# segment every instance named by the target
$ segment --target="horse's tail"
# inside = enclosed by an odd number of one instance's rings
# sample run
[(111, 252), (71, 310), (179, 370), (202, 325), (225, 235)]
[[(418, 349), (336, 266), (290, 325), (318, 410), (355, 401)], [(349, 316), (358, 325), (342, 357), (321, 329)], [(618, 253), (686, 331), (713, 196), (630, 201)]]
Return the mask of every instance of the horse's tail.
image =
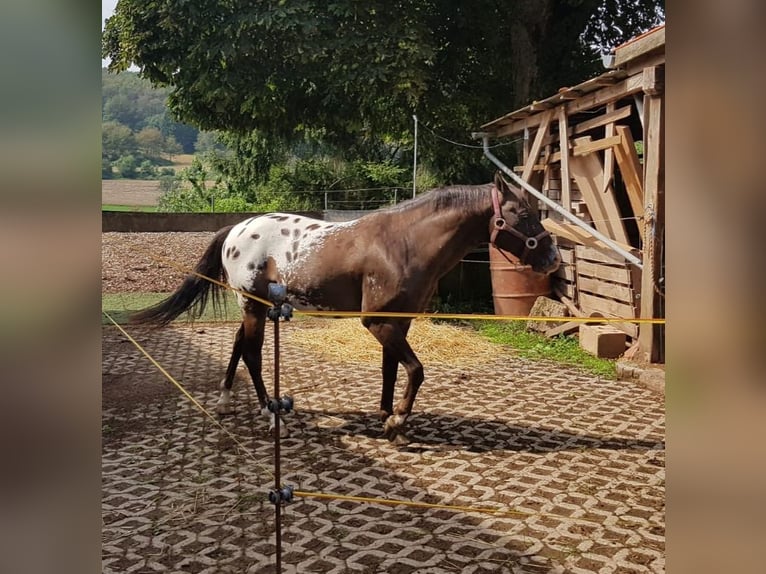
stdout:
[(228, 226), (218, 231), (193, 271), (200, 275), (189, 274), (178, 289), (166, 299), (155, 305), (137, 312), (130, 317), (130, 322), (142, 324), (155, 324), (163, 326), (168, 324), (184, 312), (192, 309), (189, 314), (194, 318), (200, 318), (208, 302), (212, 299), (213, 306), (216, 311), (221, 308), (221, 298), (224, 287), (200, 276), (201, 275), (220, 281), (224, 278), (224, 272), (222, 258), (222, 245), (233, 226)]

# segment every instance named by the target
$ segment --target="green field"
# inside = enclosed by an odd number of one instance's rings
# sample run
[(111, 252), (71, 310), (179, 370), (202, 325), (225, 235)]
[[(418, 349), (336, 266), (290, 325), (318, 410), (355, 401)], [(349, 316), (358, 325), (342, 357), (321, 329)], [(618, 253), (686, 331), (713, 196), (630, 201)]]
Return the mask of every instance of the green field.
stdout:
[(136, 206), (124, 205), (106, 204), (102, 204), (102, 211), (125, 212), (157, 212), (158, 207), (154, 206)]
[[(169, 295), (168, 293), (120, 293), (118, 294), (102, 294), (102, 324), (110, 326), (111, 322), (103, 312), (108, 313), (117, 323), (122, 324), (126, 323), (130, 314), (141, 309), (154, 305)], [(214, 313), (213, 305), (208, 305), (201, 317), (195, 320), (200, 322), (221, 321), (239, 321), (241, 316), (235, 297), (231, 294), (226, 294), (224, 298), (225, 304), (218, 314)], [(189, 315), (183, 314), (175, 321), (184, 322), (189, 321)]]

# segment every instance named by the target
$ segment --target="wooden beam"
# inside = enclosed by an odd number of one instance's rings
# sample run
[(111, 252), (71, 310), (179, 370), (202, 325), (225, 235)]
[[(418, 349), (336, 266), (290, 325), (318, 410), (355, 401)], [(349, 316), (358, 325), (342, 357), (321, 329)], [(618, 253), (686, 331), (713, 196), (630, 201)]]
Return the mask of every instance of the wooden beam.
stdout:
[[(585, 201), (596, 228), (610, 238), (625, 244), (630, 244), (611, 185), (604, 193), (602, 189), (603, 175), (603, 167), (600, 160), (596, 154), (591, 153), (583, 156), (574, 155), (570, 163), (571, 172)], [(591, 142), (591, 138), (587, 136), (575, 140), (575, 148), (579, 145), (585, 145)]]
[(666, 41), (665, 36), (665, 25), (649, 31), (629, 41), (615, 49), (615, 58), (613, 64), (615, 68), (622, 66), (631, 61), (655, 51), (664, 50)]
[(639, 219), (643, 217), (644, 211), (642, 169), (633, 138), (630, 129), (626, 126), (616, 126), (617, 133), (621, 136), (622, 140), (614, 149), (617, 162), (624, 183), (626, 187), (627, 193), (634, 216)]
[(596, 151), (606, 150), (619, 144), (621, 140), (621, 136), (617, 135), (598, 140), (579, 143), (572, 150), (574, 156), (584, 156)]
[[(643, 91), (643, 78), (641, 74), (629, 77), (616, 84), (587, 94), (576, 100), (572, 100), (565, 104), (568, 116), (587, 110), (604, 105), (610, 101), (616, 101), (633, 94)], [(541, 123), (543, 114), (536, 114), (531, 116), (517, 120), (510, 120), (507, 124), (496, 121), (485, 125), (490, 132), (497, 125), (494, 135), (500, 137), (516, 134), (527, 128), (533, 128)]]
[(546, 337), (551, 338), (558, 335), (565, 334), (579, 330), (581, 322), (577, 322), (569, 321), (555, 327), (546, 330), (544, 333)]
[(565, 210), (571, 212), (571, 178), (569, 164), (569, 144), (566, 109), (562, 106), (557, 110), (558, 118), (561, 164), (561, 204)]
[[(612, 123), (630, 116), (631, 112), (631, 106), (629, 105), (614, 110), (577, 124), (574, 129), (574, 134), (580, 134), (595, 128)], [(615, 104), (607, 104), (611, 106)]]
[(543, 117), (540, 125), (536, 133), (534, 141), (530, 149), (529, 154), (525, 162), (524, 170), (521, 177), (524, 181), (529, 182), (533, 168), (541, 150), (544, 138), (547, 132), (552, 115), (552, 111), (548, 110), (543, 113)]
[(643, 90), (645, 94), (654, 96), (659, 95), (664, 91), (664, 65), (662, 66), (650, 66), (643, 69)]
[[(609, 247), (601, 241), (579, 227), (573, 224), (559, 222), (547, 217), (541, 222), (544, 228), (554, 235), (571, 241), (577, 244), (590, 247), (602, 253), (610, 253), (617, 263), (624, 263), (623, 257), (615, 252)], [(629, 245), (618, 242), (618, 245), (629, 253), (634, 253), (635, 249)]]
[[(606, 191), (609, 186), (612, 185), (612, 180), (614, 173), (614, 153), (611, 147), (605, 149), (604, 154), (604, 170), (603, 191)], [(609, 139), (615, 135), (615, 127), (614, 123), (608, 123), (605, 127), (605, 139)], [(609, 102), (606, 107), (607, 113), (613, 113), (615, 109), (615, 102)]]
[[(625, 106), (615, 110), (614, 112), (602, 114), (596, 117), (577, 124), (573, 127), (567, 128), (567, 134), (569, 137), (587, 132), (593, 129), (607, 125), (630, 116), (632, 110), (632, 106)], [(551, 134), (544, 144), (553, 143), (560, 139), (560, 135), (555, 134)]]
[[(644, 98), (645, 125), (644, 148), (644, 206), (645, 210), (643, 254), (643, 269), (641, 281), (641, 318), (660, 318), (660, 306), (663, 302), (658, 283), (662, 267), (662, 240), (665, 226), (664, 119), (664, 108), (662, 96), (648, 96)], [(641, 326), (639, 337), (640, 353), (651, 362), (664, 361), (664, 351), (662, 347), (664, 326), (647, 324)]]

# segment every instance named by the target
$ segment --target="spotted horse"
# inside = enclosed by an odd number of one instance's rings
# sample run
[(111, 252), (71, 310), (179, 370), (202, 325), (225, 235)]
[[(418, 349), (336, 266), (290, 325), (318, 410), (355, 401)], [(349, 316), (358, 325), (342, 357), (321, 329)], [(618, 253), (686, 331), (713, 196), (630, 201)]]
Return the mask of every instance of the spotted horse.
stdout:
[[(228, 283), (232, 288), (266, 299), (270, 282), (285, 285), (289, 301), (297, 310), (317, 310), (422, 313), (431, 299), (439, 279), (472, 250), (485, 243), (511, 253), (538, 272), (548, 274), (558, 268), (561, 257), (550, 235), (542, 226), (536, 210), (525, 195), (497, 174), (493, 183), (481, 185), (460, 185), (435, 189), (397, 205), (375, 211), (348, 222), (332, 223), (292, 214), (274, 213), (253, 217), (218, 231), (194, 270), (198, 273)], [(405, 426), (424, 378), (423, 367), (407, 341), (411, 318), (363, 316), (362, 323), (382, 346), (382, 388), (379, 412), (385, 438), (398, 443), (406, 443)], [(237, 293), (243, 319), (237, 331), (229, 364), (220, 386), (221, 394), (216, 408), (220, 414), (232, 413), (231, 390), (240, 357), (246, 363), (263, 413), (269, 399), (262, 376), (262, 349), (268, 306)], [(133, 322), (165, 325), (187, 310), (199, 317), (211, 297), (215, 303), (223, 287), (191, 273), (169, 298), (132, 316)], [(399, 363), (406, 369), (407, 382), (400, 400), (394, 405), (395, 386)]]

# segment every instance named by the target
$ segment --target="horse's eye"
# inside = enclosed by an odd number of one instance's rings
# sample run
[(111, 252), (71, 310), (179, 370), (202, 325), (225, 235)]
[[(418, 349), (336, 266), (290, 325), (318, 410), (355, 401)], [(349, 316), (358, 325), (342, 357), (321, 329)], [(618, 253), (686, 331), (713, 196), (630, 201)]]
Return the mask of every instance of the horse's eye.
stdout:
[(509, 211), (511, 212), (509, 213), (515, 214), (517, 213), (517, 209), (514, 207), (510, 207)]

